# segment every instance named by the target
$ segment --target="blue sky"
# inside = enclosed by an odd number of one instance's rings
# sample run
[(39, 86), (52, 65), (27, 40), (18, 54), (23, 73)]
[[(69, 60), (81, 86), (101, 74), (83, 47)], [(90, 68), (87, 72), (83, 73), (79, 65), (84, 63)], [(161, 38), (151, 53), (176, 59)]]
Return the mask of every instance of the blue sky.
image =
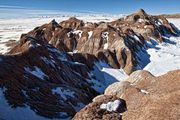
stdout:
[(84, 12), (88, 11), (104, 13), (112, 13), (116, 14), (123, 13), (128, 14), (133, 12), (141, 8), (145, 9), (148, 13), (154, 14), (167, 13), (180, 13), (180, 0), (0, 0), (0, 8), (19, 8), (34, 9), (53, 10), (67, 11), (74, 12)]

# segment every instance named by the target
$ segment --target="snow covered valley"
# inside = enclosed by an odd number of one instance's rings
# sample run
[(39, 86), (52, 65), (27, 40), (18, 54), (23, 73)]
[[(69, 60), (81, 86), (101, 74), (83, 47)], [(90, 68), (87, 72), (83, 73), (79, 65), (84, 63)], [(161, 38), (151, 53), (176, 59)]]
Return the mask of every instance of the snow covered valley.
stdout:
[[(147, 51), (150, 56), (150, 63), (149, 63), (145, 66), (144, 70), (147, 70), (151, 72), (152, 74), (157, 76), (160, 75), (167, 73), (168, 71), (180, 69), (180, 37), (166, 37), (166, 41), (160, 44), (156, 43), (151, 49), (151, 47), (147, 49)], [(175, 25), (179, 30), (180, 28), (180, 19), (169, 19), (169, 21)]]

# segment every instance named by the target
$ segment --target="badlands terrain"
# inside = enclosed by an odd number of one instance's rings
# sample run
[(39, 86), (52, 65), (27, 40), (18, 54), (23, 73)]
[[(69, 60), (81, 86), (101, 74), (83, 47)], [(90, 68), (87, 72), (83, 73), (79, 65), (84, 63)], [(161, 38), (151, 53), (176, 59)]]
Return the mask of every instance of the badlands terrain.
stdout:
[(129, 15), (80, 14), (74, 17), (71, 15), (53, 16), (10, 19), (0, 19), (0, 114), (0, 120), (43, 120), (54, 119), (67, 120), (71, 119), (78, 120), (89, 120), (93, 119), (118, 120), (176, 120), (180, 119), (180, 52), (180, 19), (176, 17), (174, 18), (170, 17), (166, 18), (167, 15), (150, 15), (141, 9)]

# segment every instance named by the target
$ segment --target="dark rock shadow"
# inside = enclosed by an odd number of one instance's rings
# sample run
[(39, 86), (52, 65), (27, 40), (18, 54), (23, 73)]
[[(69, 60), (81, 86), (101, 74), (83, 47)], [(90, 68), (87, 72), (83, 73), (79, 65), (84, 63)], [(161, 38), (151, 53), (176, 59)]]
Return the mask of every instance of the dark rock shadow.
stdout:
[(150, 55), (148, 53), (146, 48), (144, 47), (140, 49), (139, 49), (137, 53), (136, 51), (136, 56), (135, 57), (137, 61), (138, 62), (136, 66), (136, 70), (142, 70), (149, 62), (150, 64)]
[(169, 40), (171, 39), (165, 38), (164, 37), (164, 42), (170, 44), (175, 45), (176, 43), (176, 42)]
[(171, 26), (174, 30), (179, 37), (180, 35), (180, 30), (172, 23), (170, 23)]

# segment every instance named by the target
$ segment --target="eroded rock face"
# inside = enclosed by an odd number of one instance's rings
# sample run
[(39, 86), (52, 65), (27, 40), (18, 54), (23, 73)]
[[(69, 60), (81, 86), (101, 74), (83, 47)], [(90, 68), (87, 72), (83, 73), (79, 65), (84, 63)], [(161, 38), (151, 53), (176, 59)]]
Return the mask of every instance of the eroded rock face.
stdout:
[(78, 19), (74, 17), (69, 18), (68, 20), (60, 22), (60, 25), (64, 28), (78, 29), (84, 26), (84, 22), (83, 21)]
[(55, 47), (64, 52), (83, 53), (95, 55), (98, 59), (106, 61), (108, 64), (114, 68), (122, 68), (128, 74), (129, 74), (138, 69), (143, 69), (138, 65), (141, 64), (140, 57), (136, 55), (137, 52), (144, 49), (146, 46), (147, 41), (150, 43), (155, 41), (159, 42), (163, 42), (164, 38), (167, 34), (174, 35), (178, 32), (167, 20), (167, 19), (162, 16), (152, 16), (147, 14), (144, 10), (140, 9), (140, 10), (130, 15), (115, 21), (110, 22), (106, 22), (92, 23), (88, 22), (86, 23), (73, 17), (67, 20), (63, 21), (59, 24), (54, 20), (49, 23), (36, 28), (27, 34), (29, 36), (46, 41), (53, 45)]
[[(139, 71), (133, 74), (128, 80), (117, 83), (115, 83), (111, 85), (106, 89), (105, 94), (95, 98), (93, 103), (91, 103), (75, 115), (74, 119), (80, 119), (85, 120), (86, 118), (93, 119), (92, 115), (93, 116), (97, 116), (100, 118), (104, 119), (103, 116), (108, 114), (104, 113), (98, 113), (98, 109), (97, 105), (102, 104), (97, 102), (100, 101), (111, 101), (111, 99), (105, 97), (111, 95), (125, 100), (127, 105), (127, 111), (123, 113), (122, 114), (122, 120), (153, 120), (151, 119), (170, 120), (168, 119), (176, 120), (180, 119), (180, 112), (179, 110), (180, 106), (179, 102), (180, 98), (180, 85), (179, 87), (180, 81), (180, 70), (176, 70), (174, 71), (168, 72), (167, 74), (160, 76), (156, 77), (150, 74), (149, 72), (145, 71)], [(111, 119), (115, 120), (119, 120), (116, 115), (115, 116), (111, 116)], [(111, 114), (117, 114), (116, 112), (112, 112)], [(136, 77), (133, 76), (136, 75)], [(106, 112), (108, 112), (107, 109)], [(135, 79), (137, 80), (132, 80)]]
[[(7, 101), (11, 107), (25, 107), (29, 106), (34, 112), (42, 116), (50, 118), (57, 118), (61, 119), (70, 118), (78, 111), (89, 102), (99, 93), (93, 89), (87, 80), (91, 80), (90, 76), (88, 75), (90, 71), (88, 67), (84, 64), (79, 62), (74, 62), (75, 58), (68, 54), (62, 51), (60, 51), (51, 45), (41, 39), (37, 39), (33, 37), (28, 36), (24, 36), (19, 42), (9, 53), (4, 56), (0, 56), (1, 59), (0, 64), (0, 85), (4, 90), (4, 95)], [(86, 58), (82, 60), (86, 63)], [(76, 59), (80, 61), (82, 59)]]
[(164, 40), (162, 36), (168, 34), (166, 33), (177, 35), (176, 32), (167, 20), (167, 19), (162, 16), (153, 16), (149, 15), (142, 9), (138, 10), (140, 11), (135, 12), (135, 13), (125, 17), (124, 19), (120, 19), (116, 21), (114, 21), (110, 24), (114, 27), (118, 27), (122, 28), (123, 31), (127, 29), (127, 28), (131, 28), (134, 32), (141, 34), (146, 40), (150, 40), (152, 38), (160, 42), (164, 42), (162, 41)]

